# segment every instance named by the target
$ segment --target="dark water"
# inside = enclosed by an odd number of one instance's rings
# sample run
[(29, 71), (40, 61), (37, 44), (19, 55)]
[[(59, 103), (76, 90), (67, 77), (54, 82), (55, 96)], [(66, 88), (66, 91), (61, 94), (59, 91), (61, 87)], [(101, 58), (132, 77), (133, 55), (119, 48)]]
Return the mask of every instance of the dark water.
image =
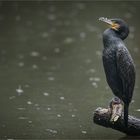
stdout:
[(100, 106), (107, 107), (109, 101), (113, 96), (106, 83), (102, 63), (101, 54), (103, 46), (102, 43), (102, 33), (107, 26), (99, 22), (98, 18), (102, 16), (107, 17), (118, 17), (122, 18), (128, 22), (130, 26), (130, 34), (127, 40), (125, 41), (131, 53), (136, 65), (137, 79), (132, 103), (130, 107), (130, 114), (140, 117), (140, 97), (139, 93), (140, 71), (140, 45), (140, 31), (139, 27), (140, 19), (140, 2), (55, 2), (39, 2), (0, 2), (0, 138), (4, 138), (17, 139), (15, 138), (30, 139), (48, 138), (59, 139), (65, 138), (86, 139), (92, 138), (99, 139), (121, 139), (125, 138), (125, 135), (119, 132), (93, 124), (92, 118), (94, 110)]

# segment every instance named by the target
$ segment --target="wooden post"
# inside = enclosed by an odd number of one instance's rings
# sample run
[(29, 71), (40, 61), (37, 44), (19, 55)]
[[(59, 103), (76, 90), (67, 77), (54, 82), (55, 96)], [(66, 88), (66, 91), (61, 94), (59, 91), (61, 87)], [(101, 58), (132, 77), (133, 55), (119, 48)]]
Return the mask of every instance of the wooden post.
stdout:
[(130, 136), (140, 136), (140, 119), (137, 118), (129, 115), (128, 123), (128, 127), (126, 128), (124, 124), (123, 112), (121, 116), (119, 116), (117, 120), (113, 121), (111, 121), (111, 117), (112, 115), (110, 109), (100, 108), (102, 107), (98, 108), (95, 111), (93, 119), (94, 123), (95, 123), (102, 126), (114, 129), (124, 133)]

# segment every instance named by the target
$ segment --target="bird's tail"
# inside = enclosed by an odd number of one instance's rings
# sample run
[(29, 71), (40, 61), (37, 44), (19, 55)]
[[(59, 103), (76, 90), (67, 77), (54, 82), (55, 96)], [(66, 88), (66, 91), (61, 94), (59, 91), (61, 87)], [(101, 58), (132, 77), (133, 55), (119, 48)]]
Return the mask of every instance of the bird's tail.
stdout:
[(125, 127), (128, 127), (128, 112), (129, 104), (124, 104), (124, 121)]

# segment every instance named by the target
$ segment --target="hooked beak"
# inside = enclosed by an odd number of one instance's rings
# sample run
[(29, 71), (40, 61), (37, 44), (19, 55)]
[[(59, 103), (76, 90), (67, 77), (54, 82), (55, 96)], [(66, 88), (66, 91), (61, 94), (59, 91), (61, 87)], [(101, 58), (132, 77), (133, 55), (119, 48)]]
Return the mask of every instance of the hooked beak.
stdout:
[(120, 26), (120, 25), (107, 18), (101, 17), (100, 16), (99, 21), (102, 21), (110, 25), (109, 26), (109, 27), (117, 31), (118, 31), (118, 30)]

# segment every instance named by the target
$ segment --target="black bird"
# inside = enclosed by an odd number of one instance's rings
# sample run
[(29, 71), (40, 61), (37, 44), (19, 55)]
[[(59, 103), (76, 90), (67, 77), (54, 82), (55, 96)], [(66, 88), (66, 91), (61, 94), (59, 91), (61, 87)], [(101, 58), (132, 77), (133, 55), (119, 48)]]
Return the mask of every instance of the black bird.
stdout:
[(103, 42), (104, 46), (102, 60), (103, 58), (103, 64), (106, 76), (106, 79), (108, 84), (115, 96), (119, 97), (119, 99), (123, 101), (124, 105), (124, 124), (127, 128), (128, 126), (128, 111), (129, 105), (132, 99), (133, 92), (135, 83), (135, 68), (133, 60), (130, 54), (123, 41), (128, 36), (129, 32), (129, 28), (125, 21), (124, 21), (121, 19), (116, 18), (114, 19), (109, 19), (102, 17), (98, 19), (109, 24), (110, 28), (106, 29), (103, 34)]

